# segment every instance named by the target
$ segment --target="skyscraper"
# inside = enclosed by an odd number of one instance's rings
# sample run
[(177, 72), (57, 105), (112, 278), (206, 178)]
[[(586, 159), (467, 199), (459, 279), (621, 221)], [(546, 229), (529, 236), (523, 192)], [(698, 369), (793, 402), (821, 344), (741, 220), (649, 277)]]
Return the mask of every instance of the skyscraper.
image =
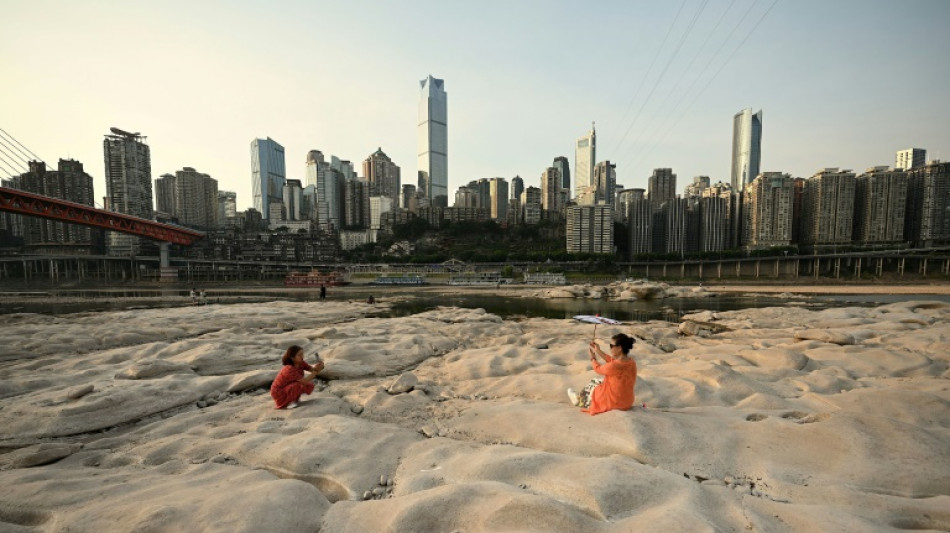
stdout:
[(610, 204), (614, 203), (616, 184), (616, 164), (609, 161), (604, 161), (597, 164), (594, 169), (594, 177), (593, 181), (594, 191), (594, 203), (598, 204), (603, 203)]
[(431, 202), (433, 207), (447, 207), (448, 200), (447, 159), (447, 95), (444, 89), (444, 80), (434, 78), (430, 75), (425, 79), (420, 81), (421, 90), (418, 111), (418, 188)]
[(254, 139), (251, 144), (252, 178), (252, 189), (254, 208), (262, 213), (265, 221), (269, 220), (271, 203), (281, 203), (286, 174), (285, 167), (285, 155), (283, 146), (268, 137), (267, 139)]
[(575, 152), (575, 194), (578, 204), (593, 205), (593, 188), (594, 169), (596, 158), (596, 133), (593, 123), (592, 128), (588, 134), (580, 138), (576, 141)]
[[(4, 181), (4, 186), (20, 190), (89, 206), (94, 206), (93, 178), (84, 171), (82, 163), (71, 159), (67, 160), (59, 159), (57, 171), (48, 169), (43, 161), (32, 161), (28, 163), (29, 172)], [(10, 216), (15, 234), (23, 237), (24, 243), (31, 252), (42, 253), (90, 253), (94, 244), (94, 233), (92, 227), (43, 218), (12, 214)]]
[(172, 175), (167, 173), (156, 180), (156, 206), (159, 211), (177, 218), (180, 224), (205, 229), (209, 229), (215, 226), (218, 196), (218, 186), (217, 181), (206, 174), (201, 173), (190, 167), (185, 167)]
[(790, 175), (779, 172), (765, 172), (756, 177), (747, 189), (748, 193), (744, 199), (748, 222), (748, 238), (745, 242), (750, 249), (759, 249), (790, 245), (792, 241), (793, 217), (794, 181)]
[(520, 203), (520, 201), (522, 192), (524, 191), (524, 184), (523, 179), (516, 175), (511, 182), (511, 198), (518, 199)]
[(560, 186), (561, 188), (570, 190), (570, 184), (571, 182), (569, 164), (567, 157), (563, 156), (557, 156), (553, 162), (553, 166), (559, 170), (562, 182)]
[(607, 254), (613, 252), (613, 207), (609, 205), (578, 205), (567, 208), (566, 235), (566, 251), (570, 253), (584, 253)]
[(490, 179), (489, 183), (490, 199), (490, 208), (491, 218), (497, 221), (504, 222), (507, 218), (507, 213), (509, 194), (509, 184), (504, 178), (499, 177)]
[(363, 175), (369, 184), (369, 196), (386, 196), (393, 200), (393, 206), (399, 207), (400, 203), (400, 190), (401, 186), (400, 169), (380, 148), (362, 162)]
[(762, 114), (761, 110), (753, 114), (750, 107), (741, 111), (734, 116), (733, 129), (731, 184), (734, 191), (740, 191), (759, 174), (761, 158)]
[[(103, 142), (107, 196), (107, 208), (112, 211), (152, 220), (153, 212), (153, 197), (149, 147), (145, 142), (146, 138), (138, 133), (131, 133), (115, 128), (111, 128), (112, 134), (106, 135)], [(144, 243), (140, 237), (110, 231), (108, 238), (108, 254), (125, 256), (139, 254)]]
[(924, 247), (950, 243), (950, 162), (933, 161), (929, 164), (907, 171), (908, 187), (905, 234), (904, 238), (913, 242), (915, 246)]
[(541, 204), (545, 218), (557, 220), (562, 214), (561, 212), (565, 206), (561, 202), (563, 197), (561, 185), (562, 181), (557, 167), (549, 167), (541, 174)]
[(222, 227), (227, 225), (237, 217), (236, 200), (236, 193), (231, 191), (223, 191), (219, 190), (217, 196), (218, 213), (217, 214), (217, 225)]
[(886, 166), (870, 167), (856, 178), (854, 216), (854, 240), (864, 244), (895, 243), (903, 240), (908, 188), (908, 179), (905, 173), (898, 169), (890, 169)]
[(318, 150), (312, 150), (308, 152), (306, 163), (306, 184), (315, 186), (316, 192), (316, 219), (322, 229), (340, 228), (342, 220), (341, 214), (344, 202), (344, 194), (343, 190), (345, 185), (344, 171), (348, 167), (335, 156), (331, 156), (330, 163), (326, 162), (323, 153)]
[(901, 170), (908, 170), (919, 167), (924, 166), (926, 162), (926, 150), (919, 148), (911, 148), (908, 149), (897, 151), (895, 157), (895, 168)]
[(671, 168), (656, 168), (648, 180), (648, 199), (657, 211), (663, 204), (676, 198), (676, 174), (673, 173)]
[(301, 213), (306, 212), (306, 208), (303, 208), (303, 189), (301, 180), (297, 179), (287, 179), (282, 190), (282, 199), (284, 207), (285, 220), (292, 221), (297, 221), (304, 220)]
[(803, 229), (802, 240), (804, 244), (827, 245), (849, 244), (852, 240), (855, 197), (855, 175), (852, 171), (835, 168), (824, 168), (806, 181), (803, 196)]

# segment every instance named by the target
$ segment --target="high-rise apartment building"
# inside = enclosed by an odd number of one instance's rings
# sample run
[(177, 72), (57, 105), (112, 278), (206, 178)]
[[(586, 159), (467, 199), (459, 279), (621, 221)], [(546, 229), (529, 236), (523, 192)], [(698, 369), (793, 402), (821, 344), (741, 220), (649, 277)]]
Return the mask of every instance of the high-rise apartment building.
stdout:
[(417, 211), (418, 206), (415, 200), (417, 189), (415, 185), (411, 184), (406, 184), (401, 186), (401, 194), (400, 205), (402, 208), (414, 213)]
[(746, 189), (747, 193), (744, 198), (748, 226), (746, 246), (751, 249), (761, 249), (791, 245), (793, 232), (793, 214), (794, 180), (790, 175), (779, 172), (765, 172), (758, 175)]
[[(49, 170), (43, 161), (29, 161), (28, 172), (4, 181), (4, 186), (32, 193), (94, 207), (93, 178), (84, 171), (82, 163), (74, 160), (59, 159), (57, 170)], [(23, 238), (25, 247), (32, 253), (65, 253), (90, 254), (95, 243), (93, 227), (36, 217), (19, 215), (11, 213), (9, 217), (14, 234)]]
[(676, 174), (673, 173), (671, 168), (656, 168), (648, 180), (648, 196), (650, 201), (653, 205), (656, 211), (665, 203), (676, 199)]
[(557, 168), (561, 176), (561, 188), (570, 191), (571, 185), (570, 165), (567, 157), (563, 156), (554, 157), (553, 167)]
[(218, 199), (218, 181), (210, 176), (197, 171), (191, 167), (185, 167), (172, 174), (164, 174), (155, 181), (155, 203), (158, 210), (178, 219), (178, 224), (203, 229), (211, 229), (217, 225)]
[(643, 189), (632, 189), (630, 193), (622, 193), (621, 201), (626, 212), (624, 219), (628, 229), (629, 237), (629, 251), (631, 261), (638, 255), (651, 253), (653, 249), (653, 230), (654, 214), (650, 201), (643, 196)]
[(539, 187), (528, 186), (521, 194), (521, 203), (523, 218), (523, 223), (527, 225), (532, 225), (540, 223), (542, 216), (542, 191)]
[(507, 218), (507, 211), (509, 195), (509, 185), (506, 179), (498, 177), (489, 180), (490, 202), (490, 208), (491, 218), (496, 221), (505, 221)]
[(612, 205), (614, 202), (616, 187), (616, 165), (607, 160), (596, 164), (594, 170), (593, 184), (594, 188), (594, 196), (593, 203), (598, 204), (606, 203)]
[(904, 238), (911, 241), (914, 246), (925, 247), (950, 244), (950, 162), (934, 161), (924, 166), (912, 169), (907, 172), (908, 184), (908, 199), (906, 209), (907, 214)]
[(463, 186), (456, 189), (455, 200), (453, 206), (460, 208), (474, 208), (479, 207), (479, 201), (477, 187), (467, 186)]
[[(741, 229), (741, 221), (737, 220), (741, 211), (739, 204), (740, 195), (734, 193), (729, 184), (720, 181), (702, 190), (701, 200), (714, 199), (718, 202), (707, 202), (701, 201), (700, 205), (703, 213), (703, 251), (718, 251), (739, 248), (741, 240), (738, 234)], [(720, 223), (724, 224), (722, 236), (718, 235), (718, 227)]]
[(825, 168), (807, 180), (803, 193), (803, 222), (802, 243), (814, 245), (831, 245), (848, 244), (852, 241), (855, 192), (855, 175), (852, 171), (835, 168)]
[(229, 191), (219, 191), (217, 195), (217, 217), (216, 222), (219, 227), (230, 225), (237, 218), (236, 199), (236, 193)]
[(218, 186), (217, 181), (206, 174), (197, 171), (191, 167), (184, 167), (173, 175), (165, 174), (156, 180), (155, 186), (156, 206), (157, 210), (178, 219), (179, 224), (206, 230), (215, 227), (217, 223), (218, 199)]
[(557, 219), (560, 215), (565, 206), (561, 201), (563, 197), (561, 185), (562, 185), (560, 174), (558, 169), (554, 167), (548, 167), (541, 175), (542, 208), (545, 212), (544, 217)]
[[(682, 254), (687, 251), (688, 227), (689, 203), (688, 199), (674, 198), (663, 203), (654, 218), (654, 223), (662, 222), (662, 233), (658, 232), (658, 228), (654, 228), (654, 249), (672, 253)], [(657, 244), (656, 239), (658, 235), (662, 236), (662, 247)]]
[(578, 205), (569, 207), (566, 211), (566, 251), (570, 253), (585, 253), (606, 254), (613, 253), (613, 205)]
[(575, 194), (576, 200), (579, 205), (593, 205), (594, 201), (594, 169), (596, 158), (596, 133), (595, 128), (592, 124), (592, 128), (588, 134), (578, 139), (575, 145), (575, 170), (574, 174), (575, 182)]
[(897, 243), (903, 240), (908, 186), (907, 177), (903, 171), (882, 166), (870, 168), (856, 178), (855, 189), (854, 225), (853, 233), (854, 240), (863, 244)]
[[(110, 134), (106, 135), (103, 142), (107, 196), (106, 201), (108, 210), (151, 220), (153, 216), (153, 196), (149, 147), (146, 143), (146, 137), (136, 133), (129, 133), (113, 127)], [(109, 255), (124, 256), (140, 254), (147, 241), (135, 236), (116, 232), (109, 232), (107, 245)]]
[(389, 197), (381, 196), (374, 197), (370, 197), (370, 230), (378, 230), (382, 229), (382, 220), (385, 213), (392, 211), (393, 207), (392, 201)]
[(353, 179), (344, 181), (344, 227), (351, 229), (363, 229), (369, 227), (370, 213), (370, 203), (369, 186), (367, 182), (356, 179)]
[(518, 199), (520, 203), (521, 195), (524, 189), (524, 183), (523, 179), (516, 175), (514, 178), (512, 178), (510, 190), (511, 190), (511, 198)]
[(316, 220), (320, 228), (327, 230), (332, 229), (339, 229), (341, 225), (344, 200), (343, 190), (345, 183), (344, 171), (350, 170), (335, 156), (331, 156), (330, 161), (326, 161), (321, 151), (317, 150), (312, 150), (308, 152), (306, 163), (306, 181), (308, 185), (314, 185), (316, 190), (315, 206), (316, 212)]
[(732, 159), (731, 174), (731, 184), (734, 191), (740, 191), (758, 175), (760, 170), (761, 156), (762, 121), (762, 110), (752, 114), (751, 107), (741, 111), (734, 116), (733, 127)]
[(380, 148), (362, 162), (363, 176), (369, 184), (370, 196), (385, 196), (391, 198), (395, 207), (400, 205), (400, 192), (401, 184), (400, 169)]
[(285, 219), (289, 221), (298, 221), (305, 220), (303, 215), (309, 210), (304, 206), (303, 199), (303, 189), (301, 180), (297, 179), (286, 179), (282, 192)]
[(695, 176), (692, 183), (688, 184), (684, 190), (684, 197), (691, 198), (698, 198), (702, 196), (703, 190), (710, 186), (710, 178), (707, 176)]
[(418, 112), (418, 187), (430, 201), (433, 207), (447, 207), (448, 197), (447, 134), (447, 96), (444, 86), (444, 80), (434, 78), (430, 75), (420, 82), (421, 89)]
[(919, 167), (924, 166), (926, 162), (926, 150), (919, 148), (911, 148), (908, 149), (897, 151), (895, 157), (895, 168), (901, 170), (908, 170)]
[(718, 252), (728, 249), (729, 225), (728, 227), (729, 199), (717, 196), (703, 196), (690, 199), (697, 201), (700, 220), (700, 240), (699, 251), (706, 252)]
[(254, 208), (262, 213), (266, 223), (273, 209), (271, 203), (281, 203), (286, 176), (284, 147), (269, 137), (265, 139), (254, 139), (250, 144), (252, 175), (252, 191)]

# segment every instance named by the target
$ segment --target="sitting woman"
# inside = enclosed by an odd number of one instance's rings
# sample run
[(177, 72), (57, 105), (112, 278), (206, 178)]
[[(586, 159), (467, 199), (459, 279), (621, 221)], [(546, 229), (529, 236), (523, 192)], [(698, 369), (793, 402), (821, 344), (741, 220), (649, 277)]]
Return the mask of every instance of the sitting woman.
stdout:
[[(319, 372), (323, 370), (325, 366), (316, 353), (316, 364), (312, 366), (305, 362), (303, 350), (300, 346), (294, 345), (288, 348), (282, 357), (283, 367), (271, 385), (270, 393), (275, 402), (277, 410), (285, 408), (291, 409), (298, 406), (298, 401), (302, 394), (311, 394), (314, 389), (313, 381)], [(310, 371), (310, 374), (305, 375), (304, 371)]]
[[(614, 409), (623, 410), (631, 409), (634, 402), (634, 390), (637, 374), (637, 363), (628, 355), (634, 344), (634, 339), (624, 334), (613, 335), (609, 355), (600, 348), (596, 341), (592, 341), (589, 346), (589, 353), (594, 371), (604, 377), (593, 379), (579, 395), (572, 389), (568, 389), (568, 395), (572, 404), (582, 407), (582, 411), (594, 415)], [(601, 357), (606, 363), (602, 364), (596, 358)]]

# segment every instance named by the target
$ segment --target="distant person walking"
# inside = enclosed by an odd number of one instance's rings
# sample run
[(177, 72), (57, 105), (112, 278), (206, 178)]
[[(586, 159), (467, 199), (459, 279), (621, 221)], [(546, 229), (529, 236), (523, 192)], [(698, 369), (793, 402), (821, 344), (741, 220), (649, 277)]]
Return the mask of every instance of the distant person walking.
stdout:
[(320, 291), (320, 299), (325, 301), (327, 292), (326, 286), (325, 284), (321, 284)]

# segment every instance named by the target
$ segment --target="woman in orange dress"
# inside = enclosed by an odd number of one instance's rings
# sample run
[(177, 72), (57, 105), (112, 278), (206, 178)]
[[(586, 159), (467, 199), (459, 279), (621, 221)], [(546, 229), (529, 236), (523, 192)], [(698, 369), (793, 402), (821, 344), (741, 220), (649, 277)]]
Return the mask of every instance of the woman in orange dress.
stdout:
[[(302, 394), (311, 394), (314, 389), (313, 381), (319, 372), (323, 370), (325, 365), (320, 359), (318, 353), (316, 364), (312, 366), (305, 362), (303, 350), (300, 346), (294, 345), (287, 349), (282, 358), (283, 367), (271, 385), (270, 392), (277, 409), (287, 408), (291, 409), (298, 406), (298, 401)], [(304, 371), (311, 371), (310, 375), (305, 375)]]
[[(573, 404), (582, 407), (582, 411), (594, 415), (614, 409), (627, 410), (632, 407), (635, 399), (634, 390), (637, 374), (637, 363), (628, 355), (634, 344), (634, 339), (624, 334), (613, 335), (609, 355), (602, 350), (595, 340), (589, 344), (589, 354), (594, 371), (604, 378), (594, 380), (579, 394), (568, 388), (568, 396)], [(598, 356), (605, 361), (602, 365), (598, 360)]]

